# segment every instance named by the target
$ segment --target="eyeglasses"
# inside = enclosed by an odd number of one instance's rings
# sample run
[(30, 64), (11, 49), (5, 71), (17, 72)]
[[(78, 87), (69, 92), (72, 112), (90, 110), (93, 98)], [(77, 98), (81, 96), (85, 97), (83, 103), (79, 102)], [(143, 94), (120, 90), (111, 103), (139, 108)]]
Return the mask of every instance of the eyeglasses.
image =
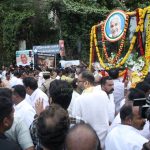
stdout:
[(78, 80), (77, 82), (84, 82), (86, 81), (82, 81)]

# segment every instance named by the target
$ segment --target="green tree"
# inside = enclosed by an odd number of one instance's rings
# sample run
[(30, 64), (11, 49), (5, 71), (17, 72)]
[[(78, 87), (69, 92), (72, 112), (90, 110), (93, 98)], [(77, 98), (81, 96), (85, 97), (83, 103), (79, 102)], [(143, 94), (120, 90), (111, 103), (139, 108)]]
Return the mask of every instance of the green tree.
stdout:
[(27, 44), (27, 49), (32, 49), (32, 45), (51, 44), (58, 43), (59, 39), (64, 39), (68, 59), (74, 58), (75, 59), (81, 59), (85, 61), (88, 60), (89, 49), (90, 31), (92, 26), (105, 19), (110, 12), (115, 9), (121, 9), (127, 11), (132, 11), (139, 7), (145, 7), (150, 5), (150, 2), (145, 0), (137, 0), (133, 1), (129, 0), (25, 0), (1, 0), (0, 5), (0, 34), (1, 32), (0, 41), (0, 47), (1, 59), (0, 63), (2, 64), (4, 61), (8, 63), (12, 62), (15, 58), (15, 51), (19, 49), (18, 44), (19, 40), (26, 40)]

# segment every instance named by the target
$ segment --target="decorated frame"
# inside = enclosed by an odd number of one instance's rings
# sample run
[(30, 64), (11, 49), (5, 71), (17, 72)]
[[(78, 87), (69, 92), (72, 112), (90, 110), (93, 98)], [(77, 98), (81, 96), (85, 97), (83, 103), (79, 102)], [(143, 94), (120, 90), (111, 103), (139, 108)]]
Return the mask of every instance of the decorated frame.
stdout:
[[(107, 17), (106, 21), (101, 21), (100, 24), (94, 25), (91, 30), (90, 39), (90, 50), (89, 69), (91, 70), (93, 62), (94, 62), (94, 53), (96, 52), (99, 62), (101, 66), (104, 70), (109, 70), (115, 68), (119, 68), (123, 66), (126, 63), (133, 52), (133, 50), (138, 43), (140, 51), (139, 53), (142, 60), (143, 60), (144, 64), (139, 71), (138, 77), (141, 79), (145, 78), (148, 73), (149, 69), (150, 61), (150, 6), (143, 9), (138, 8), (136, 11), (132, 12), (123, 12), (122, 10), (118, 10), (114, 11)], [(121, 55), (125, 47), (125, 40), (127, 36), (127, 31), (129, 28), (129, 24), (131, 15), (136, 17), (136, 24), (137, 24), (134, 32), (129, 42), (129, 46), (126, 53), (123, 58)], [(121, 27), (121, 32), (116, 35), (116, 37), (111, 38), (109, 29), (110, 27), (110, 23), (116, 15), (120, 17)], [(106, 42), (115, 42), (117, 41), (121, 42), (120, 43), (118, 51), (115, 55), (116, 56), (112, 57), (108, 55)], [(101, 47), (98, 40), (98, 39), (98, 34), (101, 34)], [(125, 69), (124, 71), (120, 72), (120, 75), (124, 75), (126, 71)], [(97, 34), (98, 28), (100, 28), (101, 32)], [(145, 38), (143, 38), (142, 34), (145, 34)], [(145, 18), (147, 18), (147, 22), (145, 22)], [(103, 53), (100, 52), (101, 49)], [(135, 73), (137, 72), (133, 72), (133, 74)]]
[(108, 41), (113, 42), (118, 41), (123, 36), (125, 25), (126, 20), (126, 16), (125, 12), (124, 12), (120, 10), (115, 10), (117, 11), (113, 11), (107, 18), (104, 24), (104, 33), (105, 37)]

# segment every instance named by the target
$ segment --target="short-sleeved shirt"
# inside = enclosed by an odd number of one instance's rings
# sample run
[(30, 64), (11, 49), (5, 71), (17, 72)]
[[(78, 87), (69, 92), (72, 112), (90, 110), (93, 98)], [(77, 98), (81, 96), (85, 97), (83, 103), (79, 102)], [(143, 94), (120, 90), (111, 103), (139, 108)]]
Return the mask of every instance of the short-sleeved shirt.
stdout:
[(15, 115), (14, 120), (12, 127), (9, 130), (5, 132), (5, 135), (11, 139), (12, 140), (16, 142), (22, 149), (26, 149), (33, 146), (33, 143), (31, 137), (30, 132), (28, 127), (20, 117), (16, 117)]

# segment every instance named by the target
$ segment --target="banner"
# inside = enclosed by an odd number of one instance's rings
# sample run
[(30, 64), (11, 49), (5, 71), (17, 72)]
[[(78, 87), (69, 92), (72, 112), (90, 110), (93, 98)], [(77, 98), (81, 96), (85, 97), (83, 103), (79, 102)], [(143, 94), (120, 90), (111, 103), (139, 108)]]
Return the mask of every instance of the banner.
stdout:
[(19, 51), (16, 51), (16, 62), (17, 66), (21, 66), (19, 65), (23, 66), (32, 65), (34, 64), (34, 60), (33, 51), (31, 50), (23, 50)]
[(56, 45), (51, 45), (37, 46), (33, 46), (33, 49), (34, 53), (38, 53), (39, 54), (41, 53), (44, 54), (42, 53), (47, 54), (55, 54), (59, 53), (59, 45), (58, 44)]
[(59, 46), (60, 52), (60, 56), (63, 57), (65, 56), (65, 49), (64, 44), (64, 40), (59, 40)]
[(38, 55), (37, 61), (37, 65), (41, 68), (48, 68), (46, 67), (51, 68), (55, 67), (55, 55), (48, 55), (50, 56), (46, 55)]
[(72, 60), (68, 61), (62, 60), (59, 62), (61, 63), (61, 67), (64, 68), (73, 66), (77, 66), (80, 65), (80, 61), (78, 60)]
[(56, 59), (56, 54), (59, 54), (59, 45), (46, 45), (44, 46), (33, 46), (33, 50), (35, 55), (35, 62), (38, 67), (43, 68), (51, 68), (55, 67), (56, 61), (55, 63)]

